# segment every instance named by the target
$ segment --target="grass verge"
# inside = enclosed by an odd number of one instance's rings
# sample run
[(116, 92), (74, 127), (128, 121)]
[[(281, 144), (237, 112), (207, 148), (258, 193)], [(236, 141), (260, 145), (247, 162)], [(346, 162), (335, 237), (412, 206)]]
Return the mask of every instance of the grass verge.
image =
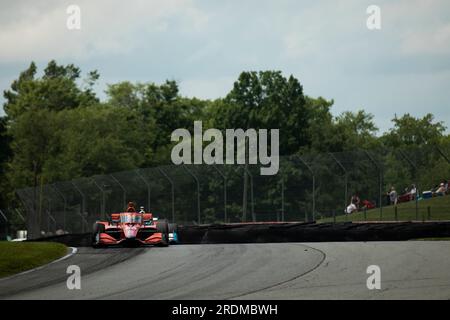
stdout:
[(64, 245), (59, 243), (41, 242), (14, 242), (0, 241), (0, 278), (6, 277), (18, 273), (41, 266), (59, 258), (67, 254), (67, 247)]
[[(382, 214), (379, 208), (376, 208), (371, 210), (367, 210), (365, 216), (363, 211), (351, 214), (347, 216), (343, 213), (344, 209), (342, 209), (342, 214), (336, 214), (336, 222), (353, 221), (393, 221), (397, 220), (401, 221), (422, 220), (450, 220), (450, 195), (437, 197), (421, 200), (417, 202), (418, 208), (416, 216), (416, 203), (413, 201), (398, 204), (396, 211), (394, 206), (387, 206), (382, 208)], [(332, 216), (318, 220), (318, 222), (333, 222)]]

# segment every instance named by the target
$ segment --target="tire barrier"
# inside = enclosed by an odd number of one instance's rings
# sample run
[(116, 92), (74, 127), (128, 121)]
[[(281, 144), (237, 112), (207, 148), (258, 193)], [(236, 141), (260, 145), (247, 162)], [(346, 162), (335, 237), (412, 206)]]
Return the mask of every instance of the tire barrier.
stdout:
[[(227, 224), (192, 226), (178, 226), (178, 232), (179, 244), (207, 244), (230, 243), (311, 242), (334, 242), (357, 241), (401, 241), (425, 238), (450, 237), (450, 221), (434, 222), (377, 222), (373, 223), (361, 222), (335, 223), (287, 223)], [(91, 232), (81, 234), (69, 234), (38, 239), (33, 241), (53, 241), (76, 247), (91, 246)]]
[(345, 241), (397, 241), (435, 237), (450, 237), (450, 222), (427, 222), (423, 223), (409, 222), (381, 223), (350, 223), (322, 223), (318, 224), (312, 223), (291, 223), (224, 225), (194, 226), (179, 227), (179, 239), (181, 243), (190, 244), (207, 243), (253, 243), (276, 242), (322, 242)]

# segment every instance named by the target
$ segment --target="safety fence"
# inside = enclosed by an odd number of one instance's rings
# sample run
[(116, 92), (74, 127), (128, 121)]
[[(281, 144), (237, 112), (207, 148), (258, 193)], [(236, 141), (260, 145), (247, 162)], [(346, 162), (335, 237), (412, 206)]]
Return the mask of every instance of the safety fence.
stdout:
[[(107, 219), (110, 213), (123, 211), (127, 203), (131, 201), (160, 217), (166, 218), (180, 224), (199, 224), (272, 221), (300, 221), (335, 222), (363, 220), (371, 221), (396, 220), (402, 221), (419, 220), (450, 220), (450, 197), (440, 196), (435, 192), (441, 182), (450, 180), (450, 147), (446, 145), (390, 149), (386, 148), (330, 153), (308, 153), (280, 157), (278, 174), (270, 176), (260, 175), (260, 165), (171, 165), (120, 172), (25, 188), (17, 191), (23, 205), (24, 211), (14, 209), (0, 215), (0, 220), (24, 221), (31, 237), (65, 232), (74, 233), (90, 231), (94, 222), (99, 219)], [(349, 214), (343, 213), (355, 193), (361, 200), (359, 211)], [(399, 204), (391, 205), (388, 193), (393, 188), (397, 191)], [(413, 184), (417, 190), (418, 197), (408, 196)], [(18, 213), (23, 219), (17, 220)]]

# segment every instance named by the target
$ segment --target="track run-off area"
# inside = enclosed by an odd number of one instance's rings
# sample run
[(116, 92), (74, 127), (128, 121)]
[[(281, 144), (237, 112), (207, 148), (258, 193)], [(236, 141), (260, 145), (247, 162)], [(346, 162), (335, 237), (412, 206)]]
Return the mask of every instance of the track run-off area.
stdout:
[[(395, 242), (348, 242), (225, 244), (175, 245), (165, 248), (154, 247), (142, 248), (109, 248), (103, 249), (79, 248), (77, 253), (65, 260), (51, 264), (41, 269), (6, 279), (0, 279), (0, 299), (262, 299), (266, 300), (287, 299), (450, 299), (450, 241), (401, 241)], [(69, 265), (78, 265), (81, 271), (81, 289), (69, 290), (66, 283), (69, 276), (66, 272)], [(380, 266), (381, 289), (369, 290), (367, 286), (368, 273), (367, 268), (372, 265)]]

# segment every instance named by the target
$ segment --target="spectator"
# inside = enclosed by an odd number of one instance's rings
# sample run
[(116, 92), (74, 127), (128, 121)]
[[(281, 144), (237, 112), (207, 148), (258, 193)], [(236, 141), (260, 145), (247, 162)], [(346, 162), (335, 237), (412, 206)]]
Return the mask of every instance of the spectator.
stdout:
[(384, 196), (385, 200), (385, 204), (383, 205), (388, 206), (390, 205), (390, 196), (389, 191), (385, 193)]
[(346, 214), (350, 214), (357, 211), (357, 208), (355, 204), (352, 203), (344, 210)]
[(354, 204), (355, 205), (357, 210), (359, 210), (360, 206), (360, 199), (356, 193), (352, 196), (351, 200), (351, 204)]
[(411, 189), (409, 193), (410, 193), (410, 200), (414, 200), (416, 196), (417, 192), (417, 189), (415, 185), (413, 184), (411, 187)]
[(437, 190), (436, 189), (435, 195), (439, 196), (443, 196), (445, 195), (447, 190), (446, 190), (444, 182), (443, 184), (442, 182)]
[(390, 202), (391, 205), (397, 205), (398, 197), (398, 195), (393, 185), (391, 188), (391, 191), (389, 192)]

